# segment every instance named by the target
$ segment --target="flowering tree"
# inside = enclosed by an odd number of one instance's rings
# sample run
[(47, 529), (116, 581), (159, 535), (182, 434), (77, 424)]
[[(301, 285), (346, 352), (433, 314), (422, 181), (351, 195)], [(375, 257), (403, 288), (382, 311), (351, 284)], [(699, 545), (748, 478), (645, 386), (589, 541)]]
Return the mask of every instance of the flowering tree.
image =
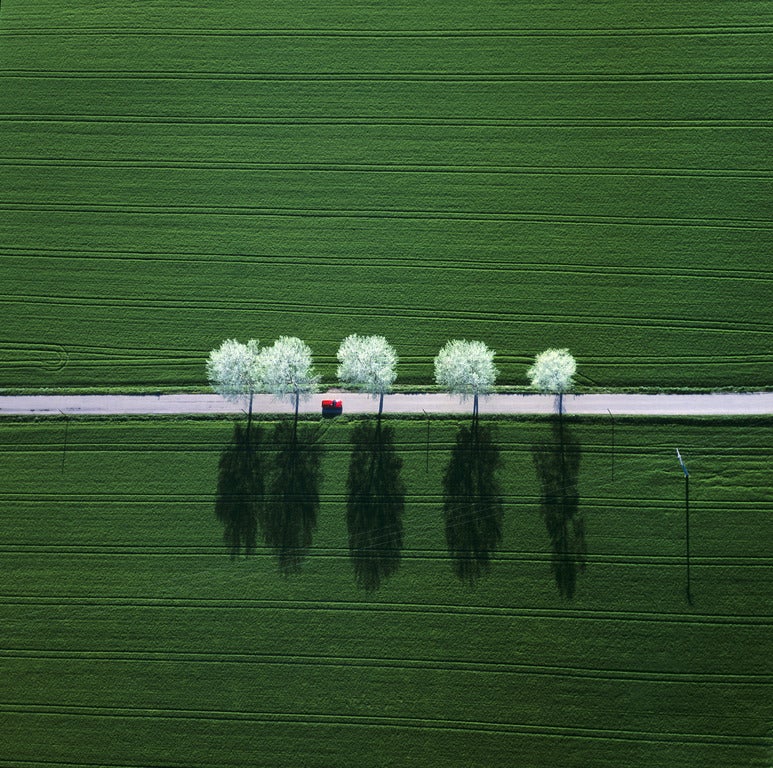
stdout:
[(398, 359), (394, 349), (383, 336), (360, 336), (354, 333), (341, 342), (337, 355), (340, 364), (336, 374), (343, 384), (369, 393), (374, 397), (379, 397), (379, 419), (382, 413), (384, 393), (389, 392), (396, 377), (396, 366)]
[(474, 399), (473, 410), (473, 419), (476, 420), (478, 415), (478, 396), (492, 391), (498, 372), (493, 360), (495, 352), (479, 341), (453, 340), (446, 343), (434, 360), (436, 383), (450, 393), (461, 395), (463, 399), (471, 395)]
[(311, 349), (299, 338), (282, 336), (270, 347), (264, 348), (260, 354), (260, 361), (265, 389), (276, 397), (289, 396), (294, 403), (296, 424), (297, 423), (300, 397), (316, 391), (320, 378), (313, 370)]
[(207, 377), (213, 389), (227, 400), (237, 401), (248, 397), (248, 432), (251, 419), (254, 394), (264, 391), (263, 374), (260, 358), (259, 342), (253, 338), (244, 344), (232, 339), (223, 342), (218, 349), (212, 350), (206, 364)]
[(573, 377), (576, 371), (576, 361), (567, 349), (549, 349), (536, 356), (534, 364), (528, 369), (527, 374), (531, 381), (532, 387), (544, 393), (553, 393), (558, 396), (559, 414), (562, 414), (562, 395), (573, 387)]

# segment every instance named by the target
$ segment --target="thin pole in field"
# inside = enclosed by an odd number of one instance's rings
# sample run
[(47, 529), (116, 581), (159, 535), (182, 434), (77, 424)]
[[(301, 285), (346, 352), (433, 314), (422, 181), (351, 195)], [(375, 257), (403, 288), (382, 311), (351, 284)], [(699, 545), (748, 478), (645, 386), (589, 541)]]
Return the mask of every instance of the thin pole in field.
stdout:
[(686, 538), (686, 592), (688, 603), (692, 604), (690, 568), (690, 531), (689, 508), (689, 473), (677, 447), (676, 453), (685, 477), (685, 516)]
[(421, 409), (427, 419), (426, 449), (426, 473), (429, 474), (429, 452), (430, 430), (430, 420), (428, 415), (425, 409)]
[(615, 471), (615, 421), (610, 410), (608, 408), (607, 411), (609, 413), (612, 424), (612, 448), (611, 471), (612, 481), (614, 481)]

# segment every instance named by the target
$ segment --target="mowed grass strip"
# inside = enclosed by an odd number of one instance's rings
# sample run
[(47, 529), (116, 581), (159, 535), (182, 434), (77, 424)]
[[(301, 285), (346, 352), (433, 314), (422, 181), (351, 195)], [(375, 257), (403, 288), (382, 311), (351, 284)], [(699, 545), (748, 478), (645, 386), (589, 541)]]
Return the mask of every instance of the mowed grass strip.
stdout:
[(402, 356), (401, 382), (424, 385), (431, 380), (431, 359), (448, 337), (482, 338), (499, 352), (503, 383), (522, 384), (528, 361), (546, 346), (569, 346), (578, 358), (585, 385), (762, 386), (770, 381), (769, 252), (770, 25), (759, 4), (665, 4), (561, 9), (542, 3), (477, 11), (458, 2), (417, 9), (399, 3), (377, 13), (348, 3), (298, 8), (282, 3), (250, 10), (231, 3), (179, 12), (159, 2), (144, 6), (142, 18), (115, 3), (81, 10), (53, 0), (42, 5), (20, 1), (0, 15), (0, 130), (4, 139), (0, 159), (8, 181), (0, 198), (0, 254), (7, 321), (0, 343), (1, 385), (200, 385), (206, 353), (226, 337), (272, 339), (281, 334), (297, 334), (311, 343), (327, 382), (332, 382), (337, 344), (349, 332), (386, 334)]
[[(550, 467), (556, 468), (556, 427), (540, 420), (481, 422), (501, 461), (502, 534), (486, 572), (471, 584), (457, 578), (447, 549), (443, 511), (443, 477), (465, 422), (444, 420), (425, 422), (387, 419), (405, 493), (400, 568), (371, 593), (356, 586), (348, 542), (346, 483), (358, 421), (301, 429), (302, 441), (315, 433), (323, 456), (306, 491), (320, 499), (315, 531), (295, 574), (281, 575), (274, 552), (258, 537), (255, 555), (231, 559), (215, 511), (219, 471), (233, 438), (233, 424), (221, 421), (109, 422), (71, 420), (65, 437), (65, 421), (0, 423), (4, 518), (1, 655), (5, 670), (0, 720), (10, 739), (5, 761), (136, 764), (170, 761), (178, 765), (283, 763), (387, 765), (409, 759), (415, 764), (488, 765), (512, 761), (548, 766), (568, 750), (577, 765), (691, 765), (764, 764), (772, 671), (764, 639), (770, 633), (770, 420), (616, 420), (613, 444), (610, 422), (565, 419), (563, 437), (568, 455), (580, 458), (566, 482), (579, 493), (578, 528), (566, 527), (575, 595), (560, 597), (554, 554), (540, 503)], [(673, 450), (678, 444), (691, 472), (692, 606), (685, 597), (684, 481)], [(255, 461), (269, 488), (276, 456), (275, 423), (262, 423), (254, 438)]]

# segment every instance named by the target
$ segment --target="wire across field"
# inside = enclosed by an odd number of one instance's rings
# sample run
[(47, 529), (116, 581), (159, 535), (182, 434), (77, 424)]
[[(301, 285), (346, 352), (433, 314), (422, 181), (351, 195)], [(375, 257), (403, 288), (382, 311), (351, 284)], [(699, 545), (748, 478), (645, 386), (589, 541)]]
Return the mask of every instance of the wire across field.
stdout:
[(498, 352), (503, 384), (522, 384), (532, 356), (548, 346), (569, 347), (578, 359), (582, 385), (763, 386), (773, 377), (770, 306), (771, 194), (771, 19), (767, 3), (662, 3), (563, 9), (543, 2), (480, 9), (457, 2), (422, 7), (396, 2), (377, 12), (347, 0), (309, 9), (278, 0), (251, 9), (234, 2), (188, 4), (184, 13), (162, 2), (144, 2), (141, 15), (117, 2), (77, 9), (61, 0), (16, 0), (0, 9), (0, 159), (4, 180), (0, 200), (0, 307), (0, 386), (201, 385), (205, 355), (228, 336), (270, 342), (279, 335), (299, 335), (311, 345), (326, 381), (333, 381), (337, 345), (349, 332), (385, 334), (401, 355), (400, 383), (430, 383), (432, 359), (447, 338), (481, 338)]
[[(671, 766), (764, 765), (773, 675), (767, 641), (771, 630), (771, 418), (615, 422), (566, 418), (561, 426), (550, 420), (482, 421), (474, 444), (466, 421), (424, 422), (388, 419), (379, 433), (373, 421), (301, 422), (297, 444), (286, 443), (289, 422), (258, 423), (245, 452), (244, 431), (228, 421), (3, 421), (0, 426), (4, 521), (0, 615), (3, 627), (0, 720), (6, 743), (0, 765), (254, 765), (336, 765), (385, 766), (395, 764), (481, 766), (497, 764)], [(256, 493), (244, 491), (246, 478), (258, 478), (266, 510), (278, 501), (292, 522), (277, 539), (270, 514), (239, 542), (233, 536)], [(691, 471), (691, 604), (686, 597), (684, 481), (673, 447), (678, 446)], [(461, 458), (480, 468), (474, 493), (458, 487), (450, 470)], [(381, 494), (363, 506), (361, 483), (375, 482)], [(361, 581), (363, 565), (381, 569), (378, 583)], [(300, 484), (281, 470), (289, 449)], [(228, 555), (255, 535), (251, 554)], [(467, 537), (481, 537), (461, 558)], [(400, 496), (404, 506), (381, 503)]]

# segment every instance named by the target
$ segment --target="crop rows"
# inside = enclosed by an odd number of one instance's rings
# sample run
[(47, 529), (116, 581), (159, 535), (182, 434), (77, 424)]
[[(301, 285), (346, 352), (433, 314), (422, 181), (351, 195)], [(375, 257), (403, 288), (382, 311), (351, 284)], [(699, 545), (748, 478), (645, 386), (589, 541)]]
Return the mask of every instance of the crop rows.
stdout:
[(337, 2), (324, 9), (275, 2), (255, 10), (230, 1), (178, 11), (161, 2), (144, 3), (141, 17), (118, 2), (80, 9), (58, 0), (18, 0), (0, 10), (0, 161), (5, 181), (0, 199), (0, 303), (5, 309), (0, 345), (0, 386), (189, 385), (203, 383), (205, 355), (223, 339), (298, 335), (310, 344), (329, 383), (339, 340), (352, 332), (386, 334), (402, 359), (398, 382), (429, 383), (432, 357), (448, 338), (480, 338), (498, 352), (503, 384), (523, 383), (527, 362), (545, 347), (569, 347), (578, 360), (582, 385), (757, 386), (769, 383), (773, 368), (769, 306), (771, 87), (769, 50), (773, 29), (764, 3), (661, 3), (564, 9), (540, 2), (479, 12), (458, 1), (418, 8), (399, 3), (377, 13), (351, 2)]
[[(565, 419), (563, 437), (580, 464), (570, 480), (578, 495), (584, 568), (577, 570), (573, 597), (562, 596), (543, 507), (544, 451), (557, 434), (551, 423), (534, 419), (480, 424), (501, 464), (497, 474), (503, 510), (501, 534), (484, 569), (471, 581), (457, 577), (445, 537), (443, 477), (466, 423), (444, 420), (426, 423), (392, 418), (383, 423), (405, 493), (399, 563), (373, 590), (358, 585), (346, 518), (350, 464), (363, 421), (300, 424), (299, 441), (314, 437), (322, 460), (303, 498), (319, 498), (315, 526), (293, 573), (281, 574), (275, 548), (260, 537), (253, 553), (232, 558), (216, 508), (223, 492), (224, 459), (241, 433), (228, 421), (69, 421), (66, 451), (62, 421), (0, 423), (0, 461), (6, 481), (0, 494), (5, 534), (0, 553), (8, 576), (0, 589), (3, 678), (0, 712), (7, 764), (226, 765), (270, 764), (393, 764), (408, 752), (417, 765), (492, 765), (511, 761), (548, 766), (568, 752), (577, 765), (717, 765), (763, 763), (773, 673), (765, 641), (770, 632), (770, 420), (617, 420), (614, 476), (608, 423)], [(693, 604), (685, 600), (683, 481), (672, 447), (678, 443), (691, 471)], [(271, 499), (272, 462), (280, 460), (282, 421), (258, 424), (252, 447)], [(395, 543), (386, 528), (372, 539), (376, 547)]]

